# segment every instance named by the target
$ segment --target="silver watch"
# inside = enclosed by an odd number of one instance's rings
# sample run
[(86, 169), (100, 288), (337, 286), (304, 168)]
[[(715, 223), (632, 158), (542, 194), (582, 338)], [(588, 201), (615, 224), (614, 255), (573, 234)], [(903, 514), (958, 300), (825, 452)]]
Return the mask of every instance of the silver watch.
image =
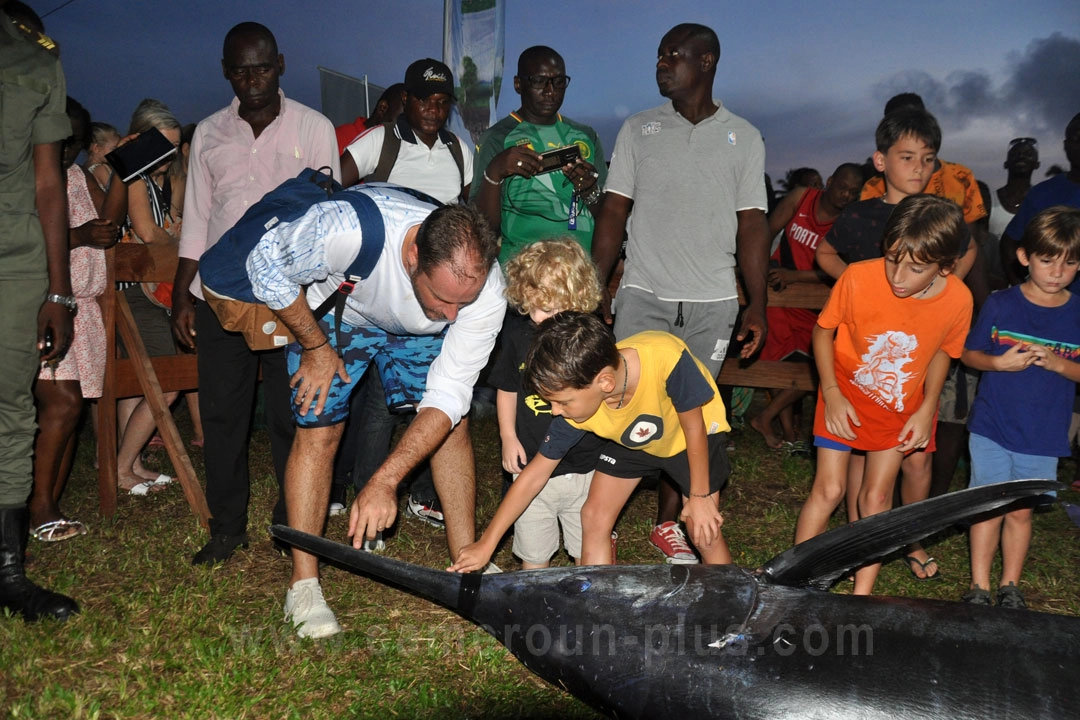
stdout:
[(46, 296), (46, 301), (63, 305), (70, 311), (74, 312), (77, 308), (77, 302), (75, 296), (68, 296), (51, 293)]

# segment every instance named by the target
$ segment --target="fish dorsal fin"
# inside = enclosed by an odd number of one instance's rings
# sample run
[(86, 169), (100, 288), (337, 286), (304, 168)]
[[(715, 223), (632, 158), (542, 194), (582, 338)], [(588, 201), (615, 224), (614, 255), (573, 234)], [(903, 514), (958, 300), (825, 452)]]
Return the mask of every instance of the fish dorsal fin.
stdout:
[(973, 516), (1000, 508), (1022, 498), (1031, 497), (1063, 488), (1052, 480), (1031, 479), (978, 487), (947, 494), (868, 517), (809, 539), (772, 558), (757, 571), (760, 578), (773, 584), (796, 587), (827, 588), (842, 576), (869, 562), (880, 559), (912, 543)]

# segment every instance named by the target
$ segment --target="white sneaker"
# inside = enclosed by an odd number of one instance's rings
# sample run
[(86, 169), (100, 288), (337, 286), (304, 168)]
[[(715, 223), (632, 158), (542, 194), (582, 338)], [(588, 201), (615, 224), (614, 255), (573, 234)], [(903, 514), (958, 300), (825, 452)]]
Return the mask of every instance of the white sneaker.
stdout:
[(287, 592), (284, 608), (286, 621), (291, 620), (300, 638), (323, 638), (339, 633), (341, 629), (333, 612), (324, 600), (318, 578), (309, 578), (295, 582)]
[(329, 504), (328, 513), (329, 517), (336, 517), (341, 516), (345, 514), (345, 505), (339, 502), (333, 502)]

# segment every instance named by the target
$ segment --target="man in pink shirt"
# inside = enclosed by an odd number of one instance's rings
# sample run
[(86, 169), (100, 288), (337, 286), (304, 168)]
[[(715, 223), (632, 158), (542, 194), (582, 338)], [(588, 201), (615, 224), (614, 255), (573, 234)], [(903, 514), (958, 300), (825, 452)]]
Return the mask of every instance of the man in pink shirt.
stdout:
[(279, 491), (272, 522), (286, 524), (283, 487), (285, 467), (295, 431), (284, 350), (251, 352), (240, 333), (226, 332), (203, 298), (198, 273), (199, 258), (262, 196), (305, 168), (331, 167), (336, 178), (340, 173), (334, 128), (327, 117), (283, 96), (278, 82), (286, 67), (271, 31), (259, 23), (243, 22), (230, 29), (224, 41), (222, 69), (236, 96), (232, 103), (200, 122), (193, 137), (186, 191), (185, 215), (179, 250), (180, 257), (173, 294), (172, 330), (183, 348), (198, 350), (199, 399), (205, 438), (204, 450), (211, 539), (193, 558), (194, 565), (210, 565), (227, 560), (238, 547), (247, 547), (247, 508), (250, 488), (247, 460), (251, 412), (260, 362), (262, 367), (267, 425)]

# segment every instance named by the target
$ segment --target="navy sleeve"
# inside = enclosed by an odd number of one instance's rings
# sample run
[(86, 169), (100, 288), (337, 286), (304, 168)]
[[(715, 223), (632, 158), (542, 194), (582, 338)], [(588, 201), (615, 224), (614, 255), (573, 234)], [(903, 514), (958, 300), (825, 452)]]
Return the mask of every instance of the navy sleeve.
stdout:
[(577, 444), (586, 433), (586, 431), (572, 427), (560, 416), (555, 416), (549, 424), (547, 434), (537, 451), (549, 459), (562, 459), (573, 446)]
[(688, 350), (684, 350), (675, 366), (666, 381), (666, 390), (677, 412), (684, 412), (704, 405), (714, 398), (714, 393), (707, 380)]

